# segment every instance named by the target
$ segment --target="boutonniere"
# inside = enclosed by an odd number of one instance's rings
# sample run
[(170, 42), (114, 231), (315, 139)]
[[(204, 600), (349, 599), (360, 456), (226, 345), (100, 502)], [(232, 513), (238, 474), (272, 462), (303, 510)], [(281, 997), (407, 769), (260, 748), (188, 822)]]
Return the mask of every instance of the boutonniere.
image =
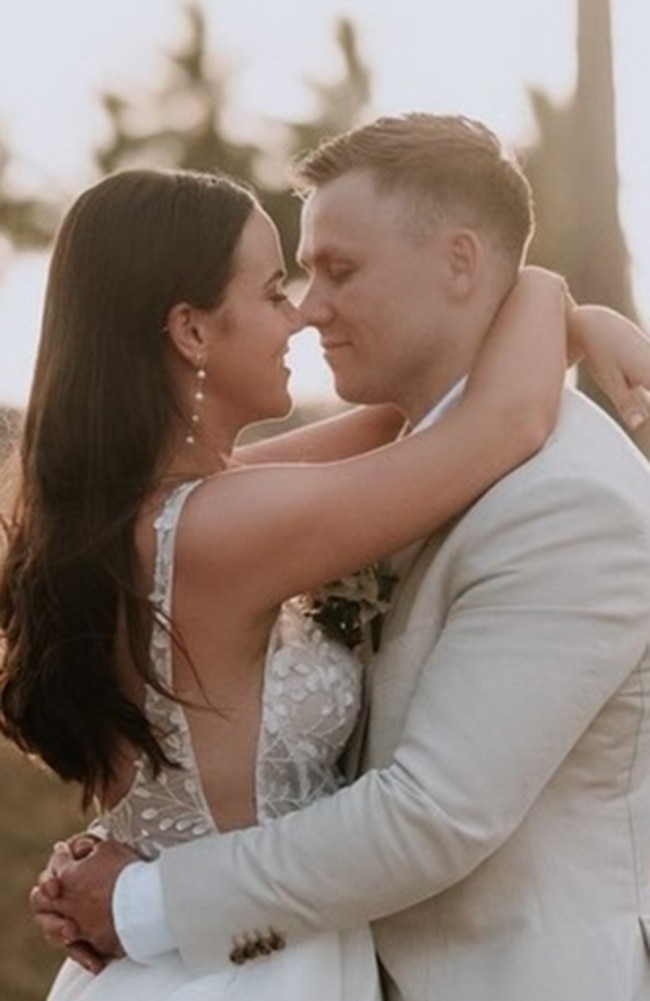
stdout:
[(302, 596), (301, 605), (303, 611), (322, 627), (325, 634), (353, 650), (368, 637), (374, 651), (378, 651), (383, 618), (389, 607), (392, 593), (398, 579), (386, 561), (378, 561), (353, 574), (340, 579)]

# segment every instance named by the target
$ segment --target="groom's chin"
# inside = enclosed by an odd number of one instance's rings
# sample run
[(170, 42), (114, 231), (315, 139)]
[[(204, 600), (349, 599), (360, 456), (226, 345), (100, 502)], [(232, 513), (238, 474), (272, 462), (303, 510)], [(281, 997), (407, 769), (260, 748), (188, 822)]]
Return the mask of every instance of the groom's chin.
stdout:
[(371, 387), (361, 385), (348, 379), (338, 378), (334, 375), (333, 381), (335, 391), (338, 397), (344, 402), (357, 405), (372, 405), (387, 402), (383, 399), (379, 399), (372, 391)]

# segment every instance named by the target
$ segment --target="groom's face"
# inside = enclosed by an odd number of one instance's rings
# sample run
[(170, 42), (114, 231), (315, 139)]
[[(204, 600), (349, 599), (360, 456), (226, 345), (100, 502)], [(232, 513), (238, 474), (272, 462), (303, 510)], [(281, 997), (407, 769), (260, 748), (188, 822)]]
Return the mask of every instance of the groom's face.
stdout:
[(354, 170), (312, 191), (304, 205), (298, 259), (310, 279), (301, 306), (305, 322), (318, 328), (325, 357), (333, 373), (338, 394), (347, 401), (369, 403), (394, 402), (412, 419), (431, 405), (437, 373), (444, 369), (451, 344), (447, 246), (444, 233), (427, 234), (407, 220), (414, 218), (405, 196), (378, 191), (371, 174)]

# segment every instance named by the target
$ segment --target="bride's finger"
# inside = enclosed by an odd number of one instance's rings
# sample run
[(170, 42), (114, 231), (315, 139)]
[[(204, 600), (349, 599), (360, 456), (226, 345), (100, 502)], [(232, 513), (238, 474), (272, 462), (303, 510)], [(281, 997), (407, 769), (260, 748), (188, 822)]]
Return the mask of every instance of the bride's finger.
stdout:
[[(635, 430), (645, 422), (650, 415), (650, 398), (648, 392), (640, 382), (639, 376), (643, 374), (639, 366), (634, 367), (634, 371), (627, 371), (617, 366), (596, 365), (592, 364), (591, 375), (602, 391), (607, 397), (623, 421), (631, 430)], [(650, 386), (650, 366), (648, 372), (648, 383)]]
[(40, 873), (37, 880), (37, 887), (41, 894), (53, 901), (57, 899), (61, 893), (61, 884), (59, 879), (50, 868)]
[(31, 889), (29, 895), (29, 901), (32, 912), (36, 913), (41, 911), (46, 912), (52, 912), (56, 910), (56, 905), (57, 893), (52, 891), (51, 882), (57, 883), (57, 880), (52, 881), (47, 873), (42, 873), (38, 878), (38, 882)]
[(49, 944), (57, 948), (67, 948), (76, 942), (79, 938), (79, 931), (74, 921), (52, 913), (39, 912), (33, 916), (43, 936)]
[(74, 860), (79, 860), (88, 856), (102, 841), (91, 834), (84, 833), (73, 837), (68, 840), (67, 845), (69, 852)]
[(79, 937), (79, 931), (74, 921), (55, 911), (44, 909), (42, 901), (38, 900), (33, 892), (30, 896), (30, 902), (33, 918), (44, 937), (49, 943), (60, 948), (65, 947), (74, 941)]
[(619, 399), (614, 401), (622, 419), (631, 430), (637, 430), (650, 416), (650, 396), (645, 388), (639, 385), (632, 387), (627, 387), (621, 393)]
[(89, 972), (95, 974), (100, 973), (106, 965), (104, 958), (89, 944), (80, 940), (71, 944), (66, 950), (68, 957), (76, 962)]

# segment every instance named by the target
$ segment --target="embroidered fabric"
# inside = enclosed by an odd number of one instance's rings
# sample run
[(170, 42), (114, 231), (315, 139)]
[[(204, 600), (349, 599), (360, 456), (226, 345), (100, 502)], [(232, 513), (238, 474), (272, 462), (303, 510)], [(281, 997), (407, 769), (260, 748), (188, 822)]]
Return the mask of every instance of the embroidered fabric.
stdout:
[(266, 661), (262, 721), (257, 753), (256, 788), (258, 822), (262, 823), (305, 806), (322, 796), (332, 794), (342, 785), (342, 777), (337, 767), (337, 762), (353, 729), (360, 708), (361, 694), (361, 665), (350, 650), (325, 636), (318, 625), (302, 614), (296, 601), (288, 601), (282, 606), (270, 643)]
[[(302, 615), (296, 601), (284, 603), (271, 634), (264, 667), (263, 700), (255, 779), (258, 822), (262, 823), (305, 806), (320, 797), (336, 791), (343, 782), (336, 764), (352, 731), (360, 707), (361, 691), (361, 665), (349, 650), (324, 636), (317, 624)], [(101, 812), (91, 830), (101, 836), (109, 836), (136, 849), (144, 858), (154, 858), (163, 848), (218, 831), (202, 789), (184, 707), (147, 685), (144, 708), (168, 757), (182, 767), (164, 767), (155, 777), (143, 755), (136, 760), (132, 784), (123, 798), (112, 809)], [(172, 645), (165, 626), (171, 615), (176, 530), (185, 500), (200, 481), (193, 481), (179, 486), (168, 496), (155, 520), (156, 552), (152, 601), (157, 612), (149, 650), (157, 677), (170, 689), (172, 680)]]

